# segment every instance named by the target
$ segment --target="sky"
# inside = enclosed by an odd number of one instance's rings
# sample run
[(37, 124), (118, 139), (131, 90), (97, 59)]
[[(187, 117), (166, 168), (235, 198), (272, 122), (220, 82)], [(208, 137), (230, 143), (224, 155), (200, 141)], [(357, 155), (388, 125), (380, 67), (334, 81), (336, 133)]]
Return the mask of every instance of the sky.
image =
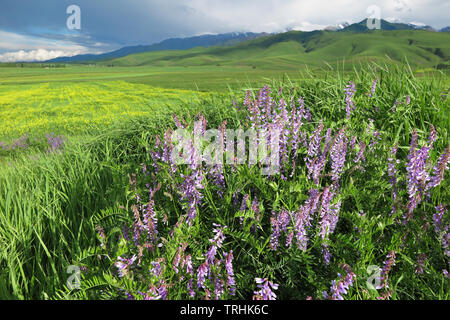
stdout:
[[(450, 0), (255, 0), (0, 0), (0, 62), (25, 61), (42, 61), (62, 56), (69, 56), (86, 53), (101, 53), (111, 51), (129, 45), (143, 45), (155, 43), (168, 38), (231, 32), (282, 32), (288, 30), (297, 30), (308, 31), (322, 29), (345, 22), (354, 23), (370, 17), (375, 6), (380, 18), (390, 21), (430, 25), (438, 29), (450, 25)], [(80, 9), (79, 16), (72, 10), (67, 12), (68, 6), (76, 5)]]

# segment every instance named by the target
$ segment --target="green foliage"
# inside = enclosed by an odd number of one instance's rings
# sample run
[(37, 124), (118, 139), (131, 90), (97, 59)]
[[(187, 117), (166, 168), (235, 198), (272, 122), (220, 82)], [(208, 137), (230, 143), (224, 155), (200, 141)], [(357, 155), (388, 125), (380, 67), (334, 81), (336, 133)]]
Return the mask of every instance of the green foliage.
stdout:
[[(341, 211), (335, 232), (324, 242), (312, 231), (306, 251), (284, 247), (286, 237), (281, 235), (279, 249), (275, 251), (270, 248), (272, 211), (296, 211), (308, 198), (308, 191), (315, 186), (307, 177), (304, 158), (308, 149), (300, 147), (295, 174), (287, 179), (262, 177), (254, 167), (240, 166), (235, 171), (225, 167), (226, 188), (221, 195), (217, 186), (208, 181), (202, 191), (203, 197), (195, 222), (190, 226), (181, 221), (186, 213), (177, 188), (184, 181), (178, 176), (170, 176), (166, 168), (155, 175), (151, 163), (157, 134), (162, 138), (167, 127), (174, 128), (172, 117), (174, 111), (191, 129), (196, 115), (200, 113), (207, 119), (209, 128), (217, 128), (225, 119), (228, 127), (245, 126), (247, 112), (233, 108), (233, 99), (241, 106), (245, 91), (230, 89), (229, 96), (215, 95), (200, 98), (194, 104), (161, 111), (156, 116), (131, 119), (69, 140), (60, 154), (44, 154), (38, 145), (33, 152), (40, 157), (31, 159), (28, 154), (4, 154), (0, 174), (0, 297), (6, 299), (124, 299), (129, 292), (137, 299), (144, 298), (137, 291), (151, 295), (164, 284), (171, 299), (190, 299), (187, 284), (190, 275), (172, 269), (180, 245), (187, 243), (186, 254), (191, 254), (195, 273), (211, 245), (213, 223), (228, 226), (223, 231), (226, 239), (217, 254), (233, 250), (236, 293), (233, 297), (228, 290), (221, 298), (250, 299), (255, 291), (255, 277), (267, 278), (279, 285), (278, 299), (320, 299), (324, 290), (329, 291), (332, 280), (336, 280), (344, 264), (349, 265), (356, 276), (356, 281), (345, 297), (349, 299), (375, 299), (386, 293), (393, 299), (449, 299), (449, 282), (441, 270), (448, 269), (448, 259), (442, 247), (442, 236), (435, 233), (432, 219), (437, 204), (449, 204), (448, 171), (443, 181), (414, 212), (414, 218), (406, 225), (401, 224), (408, 198), (407, 190), (406, 159), (413, 129), (419, 133), (419, 146), (425, 145), (432, 123), (437, 130), (438, 138), (431, 153), (430, 161), (433, 165), (449, 144), (449, 120), (446, 77), (416, 78), (409, 67), (361, 66), (364, 71), (326, 73), (320, 79), (305, 71), (301, 80), (273, 80), (270, 84), (274, 91), (282, 87), (282, 96), (272, 95), (277, 99), (304, 98), (305, 106), (311, 111), (312, 121), (303, 128), (310, 134), (320, 121), (335, 134), (344, 125), (349, 138), (355, 136), (368, 146), (373, 142), (373, 129), (381, 133), (381, 140), (365, 153), (366, 162), (353, 163), (360, 147), (350, 151), (340, 182)], [(124, 239), (123, 226), (128, 225), (130, 239), (135, 216), (132, 209), (139, 195), (143, 206), (149, 203), (148, 183), (155, 190), (160, 183), (153, 198), (161, 246), (139, 252), (140, 247)], [(368, 266), (375, 265), (381, 267), (390, 251), (396, 251), (396, 264), (389, 273), (389, 290), (369, 290), (366, 285)], [(399, 210), (391, 216), (393, 202), (387, 167), (390, 149), (398, 143), (398, 160)], [(346, 120), (344, 88), (350, 79), (356, 83), (355, 108), (350, 119)], [(82, 267), (80, 289), (67, 289), (67, 268), (70, 264)], [(134, 255), (142, 261), (132, 265), (125, 276), (118, 277), (117, 257), (130, 258)], [(321, 248), (325, 242), (333, 256), (329, 265), (324, 262)], [(156, 260), (164, 267), (159, 279), (150, 273)], [(420, 253), (427, 255), (422, 274), (416, 272)], [(379, 78), (374, 97), (368, 97), (373, 80)], [(319, 189), (331, 183), (329, 176), (322, 176), (319, 183)], [(226, 282), (223, 263), (216, 272)], [(240, 209), (244, 195), (249, 195), (245, 211)], [(203, 289), (196, 290), (196, 298), (207, 297)], [(180, 167), (186, 176), (192, 172), (188, 167)], [(142, 162), (147, 165), (148, 175), (142, 173)], [(256, 209), (250, 206), (257, 197), (259, 204)], [(135, 174), (136, 184), (129, 183)], [(196, 273), (192, 278), (196, 289)], [(448, 224), (448, 213), (443, 220)]]

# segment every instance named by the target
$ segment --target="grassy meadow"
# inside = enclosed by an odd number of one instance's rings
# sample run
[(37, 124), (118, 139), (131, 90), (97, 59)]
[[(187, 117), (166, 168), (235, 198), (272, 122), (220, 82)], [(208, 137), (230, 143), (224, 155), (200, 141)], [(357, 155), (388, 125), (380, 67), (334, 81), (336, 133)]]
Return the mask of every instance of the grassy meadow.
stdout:
[[(229, 62), (243, 60), (238, 48), (215, 56), (214, 47), (192, 58), (188, 52), (164, 65), (166, 52), (136, 55), (109, 62), (115, 65), (68, 65), (64, 68), (0, 68), (0, 299), (265, 299), (272, 290), (279, 299), (449, 299), (448, 203), (450, 198), (447, 165), (449, 158), (449, 78), (445, 73), (401, 65), (362, 63), (353, 68), (344, 64), (335, 67), (298, 68), (290, 53), (283, 57), (278, 50), (291, 53), (301, 49), (289, 41), (261, 50), (264, 39), (257, 39), (251, 59), (241, 65)], [(269, 123), (283, 128), (285, 135), (280, 174), (263, 177), (257, 164), (191, 165), (175, 166), (167, 156), (170, 129), (220, 128), (262, 128)], [(69, 266), (80, 267), (78, 286), (71, 288)], [(256, 63), (271, 54), (278, 57), (272, 66)], [(373, 276), (370, 266), (380, 267), (378, 277)], [(137, 63), (134, 59), (144, 59), (141, 66), (126, 66)], [(323, 45), (323, 57), (333, 54)], [(369, 278), (380, 283), (368, 287)]]

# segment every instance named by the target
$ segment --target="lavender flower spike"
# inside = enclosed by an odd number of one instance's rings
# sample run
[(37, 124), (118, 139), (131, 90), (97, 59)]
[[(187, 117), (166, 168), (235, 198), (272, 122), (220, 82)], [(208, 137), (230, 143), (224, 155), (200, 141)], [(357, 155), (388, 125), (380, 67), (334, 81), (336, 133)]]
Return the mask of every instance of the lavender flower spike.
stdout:
[(254, 292), (253, 300), (276, 300), (276, 295), (273, 291), (278, 289), (279, 284), (275, 284), (269, 281), (268, 279), (264, 278), (265, 279), (259, 278), (255, 278), (255, 280), (257, 284), (257, 286), (260, 290)]
[(346, 97), (346, 109), (347, 119), (351, 118), (350, 117), (351, 111), (353, 111), (355, 108), (354, 104), (352, 100), (353, 97), (356, 91), (355, 85), (351, 80), (348, 85), (347, 85), (345, 89)]
[(379, 79), (378, 78), (374, 80), (373, 83), (371, 90), (370, 94), (369, 92), (369, 97), (373, 97), (373, 96), (375, 93), (376, 88), (377, 84), (377, 83)]

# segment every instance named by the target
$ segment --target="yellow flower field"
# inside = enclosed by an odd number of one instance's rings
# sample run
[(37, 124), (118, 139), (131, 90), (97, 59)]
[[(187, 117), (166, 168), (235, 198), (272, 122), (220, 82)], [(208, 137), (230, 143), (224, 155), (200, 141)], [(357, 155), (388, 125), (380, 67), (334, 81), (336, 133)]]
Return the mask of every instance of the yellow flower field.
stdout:
[(185, 90), (157, 88), (142, 84), (133, 84), (123, 81), (100, 81), (96, 82), (83, 82), (77, 83), (69, 82), (32, 84), (28, 85), (6, 85), (0, 86), (0, 139), (17, 137), (27, 133), (44, 133), (51, 132), (69, 134), (75, 134), (85, 131), (90, 128), (107, 126), (113, 122), (131, 118), (155, 116), (160, 108), (175, 108), (181, 105), (189, 105), (211, 94)]

